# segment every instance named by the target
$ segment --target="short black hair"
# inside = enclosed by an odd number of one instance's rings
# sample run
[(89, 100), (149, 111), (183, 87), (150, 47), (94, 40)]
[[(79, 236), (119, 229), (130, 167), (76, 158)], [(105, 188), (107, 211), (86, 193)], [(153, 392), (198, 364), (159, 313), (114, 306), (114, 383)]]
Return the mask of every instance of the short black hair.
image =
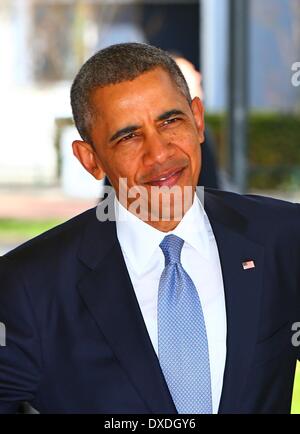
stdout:
[(161, 49), (147, 44), (139, 43), (123, 43), (109, 46), (99, 51), (86, 61), (79, 71), (74, 80), (71, 89), (71, 105), (75, 124), (83, 140), (91, 144), (90, 127), (93, 116), (92, 108), (90, 102), (91, 92), (97, 88), (119, 83), (125, 81), (132, 80), (144, 73), (159, 67), (166, 71), (174, 81), (174, 83), (191, 105), (191, 98), (188, 86), (182, 73), (176, 63), (168, 53)]

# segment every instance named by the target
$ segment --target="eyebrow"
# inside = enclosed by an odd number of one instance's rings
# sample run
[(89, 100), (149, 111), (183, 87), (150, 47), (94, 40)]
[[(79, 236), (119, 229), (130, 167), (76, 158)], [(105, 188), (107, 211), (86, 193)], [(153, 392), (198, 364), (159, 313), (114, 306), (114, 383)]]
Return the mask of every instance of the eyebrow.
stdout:
[(113, 134), (109, 140), (111, 142), (127, 134), (134, 132), (140, 128), (141, 128), (140, 126), (136, 125), (132, 125), (125, 127), (119, 130)]
[(172, 109), (172, 110), (167, 111), (162, 114), (156, 118), (156, 121), (162, 121), (167, 119), (172, 116), (179, 115), (185, 115), (183, 114), (185, 113), (180, 110), (176, 109)]
[[(127, 134), (133, 133), (134, 132), (141, 128), (141, 126), (137, 125), (130, 125), (128, 126), (123, 128), (117, 131), (110, 137), (109, 141), (112, 142), (121, 137)], [(172, 109), (163, 113), (156, 118), (156, 121), (162, 121), (167, 119), (171, 117), (171, 116), (180, 115), (184, 115), (184, 113), (180, 110), (176, 109)]]

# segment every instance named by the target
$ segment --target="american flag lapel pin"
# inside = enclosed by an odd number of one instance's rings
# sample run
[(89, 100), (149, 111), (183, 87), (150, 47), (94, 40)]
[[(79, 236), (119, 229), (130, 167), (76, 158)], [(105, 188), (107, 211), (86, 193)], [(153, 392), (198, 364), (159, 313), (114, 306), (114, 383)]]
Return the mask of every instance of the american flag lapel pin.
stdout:
[(246, 270), (255, 268), (255, 264), (253, 260), (250, 260), (242, 262), (243, 270)]

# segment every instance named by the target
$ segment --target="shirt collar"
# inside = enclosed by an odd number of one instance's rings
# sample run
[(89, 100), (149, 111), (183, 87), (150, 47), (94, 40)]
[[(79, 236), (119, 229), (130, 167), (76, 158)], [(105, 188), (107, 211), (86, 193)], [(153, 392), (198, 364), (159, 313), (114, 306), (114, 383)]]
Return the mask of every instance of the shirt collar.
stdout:
[(148, 224), (130, 212), (118, 201), (116, 195), (114, 201), (116, 221), (117, 236), (122, 249), (134, 270), (137, 274), (141, 274), (146, 268), (149, 262), (165, 236), (171, 234), (177, 235), (194, 248), (203, 256), (207, 258), (209, 254), (209, 240), (208, 229), (205, 223), (206, 214), (202, 204), (197, 195), (195, 193), (193, 204), (185, 214), (182, 219), (174, 230), (167, 232), (162, 232)]

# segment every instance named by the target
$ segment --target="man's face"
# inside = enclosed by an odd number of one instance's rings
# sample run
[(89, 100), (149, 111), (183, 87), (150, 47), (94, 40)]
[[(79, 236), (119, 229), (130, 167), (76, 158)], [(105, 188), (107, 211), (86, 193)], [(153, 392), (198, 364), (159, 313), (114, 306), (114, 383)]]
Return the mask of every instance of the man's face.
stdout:
[(105, 172), (119, 197), (119, 178), (126, 178), (128, 190), (134, 186), (142, 186), (147, 188), (149, 205), (151, 200), (151, 186), (166, 186), (171, 187), (175, 185), (180, 187), (191, 186), (194, 190), (197, 184), (201, 163), (200, 145), (203, 141), (203, 109), (199, 99), (194, 99), (191, 108), (187, 100), (173, 83), (168, 73), (160, 68), (143, 74), (131, 81), (127, 81), (94, 90), (91, 99), (91, 104), (96, 114), (91, 131), (91, 136), (95, 150), (95, 159), (98, 169)]

